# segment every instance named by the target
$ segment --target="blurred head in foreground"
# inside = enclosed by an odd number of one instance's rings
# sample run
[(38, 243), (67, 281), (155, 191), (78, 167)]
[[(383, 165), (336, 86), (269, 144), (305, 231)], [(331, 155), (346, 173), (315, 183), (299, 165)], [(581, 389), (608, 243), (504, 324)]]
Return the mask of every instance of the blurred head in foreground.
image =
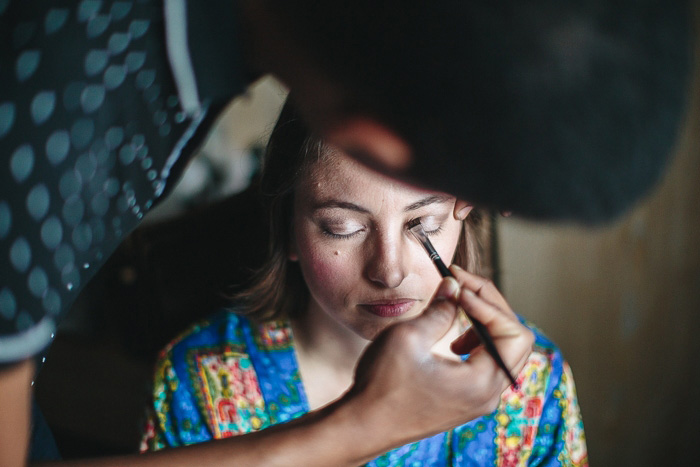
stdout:
[(648, 191), (659, 178), (671, 154), (684, 110), (690, 66), (690, 8), (687, 1), (627, 0), (612, 2), (605, 0), (507, 0), (503, 2), (440, 0), (431, 2), (358, 0), (334, 2), (267, 0), (265, 8), (291, 42), (278, 56), (278, 71), (297, 96), (300, 109), (315, 131), (354, 157), (390, 175), (467, 199), (481, 206), (505, 210), (530, 218), (598, 223), (617, 217)]

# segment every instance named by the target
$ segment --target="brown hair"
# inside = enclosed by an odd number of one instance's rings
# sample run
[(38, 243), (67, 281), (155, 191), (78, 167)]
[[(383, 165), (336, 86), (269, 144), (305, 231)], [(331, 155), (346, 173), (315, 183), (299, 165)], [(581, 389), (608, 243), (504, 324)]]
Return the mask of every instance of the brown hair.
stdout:
[[(288, 249), (292, 227), (294, 191), (298, 181), (311, 164), (327, 156), (331, 151), (320, 138), (309, 131), (288, 99), (273, 130), (265, 152), (260, 187), (269, 216), (270, 240), (267, 261), (256, 272), (249, 286), (233, 297), (240, 312), (257, 321), (263, 321), (291, 315), (304, 309), (308, 303), (309, 293), (297, 262), (288, 261)], [(489, 218), (474, 208), (464, 223), (453, 262), (468, 271), (482, 275), (490, 275), (489, 261), (484, 261), (488, 256)]]

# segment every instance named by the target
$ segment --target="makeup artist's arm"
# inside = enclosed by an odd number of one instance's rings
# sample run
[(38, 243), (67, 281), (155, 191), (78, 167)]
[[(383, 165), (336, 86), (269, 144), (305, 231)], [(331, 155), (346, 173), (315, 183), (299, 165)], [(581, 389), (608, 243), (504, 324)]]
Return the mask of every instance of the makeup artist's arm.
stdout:
[(23, 466), (28, 448), (30, 429), (30, 417), (31, 381), (34, 374), (34, 364), (30, 359), (10, 366), (0, 368), (0, 466)]
[[(462, 363), (444, 359), (431, 353), (430, 348), (450, 329), (456, 314), (455, 302), (460, 304), (487, 326), (501, 355), (514, 373), (520, 372), (534, 341), (531, 332), (519, 323), (510, 310), (462, 292), (453, 278), (443, 281), (432, 305), (417, 319), (395, 325), (380, 336), (368, 349), (358, 366), (355, 384), (348, 393), (332, 404), (291, 422), (250, 434), (217, 441), (125, 458), (94, 460), (62, 464), (100, 466), (125, 465), (140, 466), (239, 465), (294, 466), (352, 466), (364, 463), (390, 449), (448, 429), (492, 411), (508, 383), (504, 375), (486, 352), (475, 349), (467, 362)], [(479, 284), (463, 271), (454, 270), (455, 276), (465, 287), (474, 290)], [(463, 348), (470, 347), (468, 338)]]

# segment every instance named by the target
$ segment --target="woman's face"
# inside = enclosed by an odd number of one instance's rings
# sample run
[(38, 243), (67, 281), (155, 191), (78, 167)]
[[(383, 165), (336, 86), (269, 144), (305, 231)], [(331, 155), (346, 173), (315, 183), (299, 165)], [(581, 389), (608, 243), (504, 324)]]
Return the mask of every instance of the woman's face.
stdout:
[(322, 312), (330, 316), (332, 320), (366, 339), (371, 340), (391, 323), (417, 316), (427, 305), (441, 279), (429, 257), (407, 228), (411, 220), (419, 218), (441, 257), (449, 264), (458, 243), (461, 225), (453, 216), (455, 198), (442, 193), (426, 191), (407, 186), (370, 170), (346, 156), (337, 152), (312, 165), (299, 182), (295, 192), (293, 235), (290, 247), (290, 259), (298, 261), (311, 295), (309, 312)]

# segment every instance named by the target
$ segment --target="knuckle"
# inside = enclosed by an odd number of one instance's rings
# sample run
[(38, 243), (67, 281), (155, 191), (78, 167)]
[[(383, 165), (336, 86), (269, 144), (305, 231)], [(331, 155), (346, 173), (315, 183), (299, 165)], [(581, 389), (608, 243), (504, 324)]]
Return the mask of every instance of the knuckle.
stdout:
[(437, 320), (451, 323), (454, 317), (454, 313), (456, 309), (455, 304), (447, 300), (437, 300), (439, 301), (434, 301), (431, 307), (434, 311), (431, 314), (434, 319)]
[(530, 348), (534, 345), (536, 338), (534, 332), (530, 329), (526, 327), (526, 332), (524, 333), (524, 337), (526, 341), (528, 348)]

